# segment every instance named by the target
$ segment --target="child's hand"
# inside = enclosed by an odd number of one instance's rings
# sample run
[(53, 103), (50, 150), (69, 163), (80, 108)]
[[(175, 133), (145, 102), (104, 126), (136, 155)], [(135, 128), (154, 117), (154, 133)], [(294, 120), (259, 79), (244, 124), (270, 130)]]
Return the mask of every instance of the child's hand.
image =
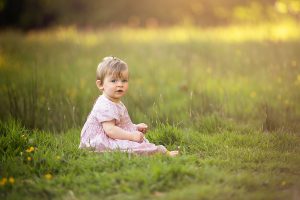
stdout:
[(137, 126), (137, 130), (143, 133), (144, 135), (147, 131), (148, 127), (146, 124), (142, 123), (135, 125)]
[(131, 134), (133, 134), (132, 141), (139, 142), (137, 143), (142, 143), (144, 140), (144, 136), (142, 132), (138, 131), (135, 131)]

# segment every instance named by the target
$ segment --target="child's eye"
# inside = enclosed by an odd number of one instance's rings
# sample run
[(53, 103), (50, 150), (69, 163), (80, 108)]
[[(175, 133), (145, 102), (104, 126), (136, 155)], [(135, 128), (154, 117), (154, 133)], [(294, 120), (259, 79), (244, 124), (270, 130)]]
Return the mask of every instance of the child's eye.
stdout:
[(125, 83), (129, 81), (127, 79), (123, 79), (125, 80), (122, 80), (122, 82), (126, 82)]
[(110, 81), (114, 83), (117, 81), (113, 79), (113, 80)]

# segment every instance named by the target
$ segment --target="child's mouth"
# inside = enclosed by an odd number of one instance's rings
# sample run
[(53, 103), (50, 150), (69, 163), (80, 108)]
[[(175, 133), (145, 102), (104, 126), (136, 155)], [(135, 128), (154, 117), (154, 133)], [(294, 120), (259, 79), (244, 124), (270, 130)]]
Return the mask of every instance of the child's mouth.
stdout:
[(124, 91), (122, 90), (117, 90), (116, 92), (120, 93)]

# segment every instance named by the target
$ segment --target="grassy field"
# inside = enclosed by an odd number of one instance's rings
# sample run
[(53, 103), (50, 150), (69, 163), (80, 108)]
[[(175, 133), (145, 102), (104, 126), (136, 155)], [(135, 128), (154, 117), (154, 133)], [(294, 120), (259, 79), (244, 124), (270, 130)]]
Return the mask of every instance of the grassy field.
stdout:
[[(0, 145), (1, 149), (0, 178), (0, 198), (17, 199), (21, 198), (94, 199), (103, 198), (112, 199), (297, 199), (300, 195), (300, 102), (300, 25), (286, 22), (275, 25), (267, 24), (256, 26), (236, 26), (207, 29), (198, 29), (194, 27), (177, 27), (162, 29), (131, 29), (123, 28), (111, 30), (77, 30), (71, 27), (24, 33), (13, 31), (4, 31), (0, 33)], [(99, 94), (95, 86), (95, 72), (98, 62), (106, 55), (114, 55), (129, 63), (130, 73), (129, 91), (124, 101), (134, 122), (146, 122), (151, 128), (147, 137), (152, 142), (165, 145), (172, 150), (180, 147), (181, 156), (172, 159), (161, 155), (146, 157), (123, 154), (119, 152), (100, 154), (78, 150), (80, 130), (96, 98)]]
[(95, 86), (95, 69), (104, 56), (115, 55), (125, 60), (130, 66), (130, 88), (128, 94), (124, 100), (134, 121), (144, 121), (153, 127), (160, 123), (178, 124), (182, 127), (204, 128), (208, 122), (217, 127), (230, 126), (234, 123), (241, 124), (260, 130), (272, 131), (281, 129), (296, 132), (300, 130), (300, 95), (299, 91), (300, 87), (300, 29), (294, 24), (281, 24), (253, 27), (234, 27), (210, 29), (182, 28), (139, 30), (125, 29), (96, 31), (77, 31), (73, 28), (64, 28), (24, 34), (13, 32), (2, 32), (0, 39), (1, 50), (0, 59), (0, 102), (1, 120), (10, 115), (19, 120), (28, 127), (54, 131), (62, 131), (77, 127), (81, 127), (95, 99), (99, 93)]
[[(42, 198), (73, 199), (207, 199), (295, 199), (299, 198), (300, 178), (299, 170), (300, 162), (299, 154), (300, 150), (299, 144), (300, 140), (299, 136), (288, 134), (264, 134), (260, 132), (242, 133), (234, 131), (211, 134), (200, 132), (183, 130), (172, 126), (162, 125), (149, 132), (148, 138), (153, 142), (166, 145), (170, 150), (180, 146), (181, 156), (174, 158), (158, 155), (147, 157), (135, 156), (117, 152), (101, 154), (84, 151), (78, 149), (80, 131), (76, 129), (57, 135), (52, 133), (39, 131), (27, 131), (15, 122), (9, 123), (1, 123), (1, 174), (2, 178), (0, 188), (1, 196), (10, 199), (38, 199)], [(8, 178), (5, 184), (3, 177)]]
[[(220, 133), (211, 134), (199, 131), (189, 131), (166, 125), (159, 126), (148, 134), (148, 138), (153, 142), (166, 145), (170, 150), (180, 146), (181, 154), (177, 159), (159, 155), (148, 157), (135, 156), (117, 152), (102, 154), (83, 151), (78, 149), (79, 137), (79, 130), (70, 130), (62, 134), (56, 135), (50, 132), (34, 131), (28, 131), (12, 121), (8, 123), (1, 123), (1, 174), (2, 178), (0, 188), (1, 198), (14, 199), (39, 199), (43, 198), (50, 199), (54, 198), (61, 199), (194, 199), (299, 199), (300, 175), (300, 157), (299, 136), (288, 134), (252, 132), (224, 131)], [(5, 183), (4, 177), (8, 179)]]

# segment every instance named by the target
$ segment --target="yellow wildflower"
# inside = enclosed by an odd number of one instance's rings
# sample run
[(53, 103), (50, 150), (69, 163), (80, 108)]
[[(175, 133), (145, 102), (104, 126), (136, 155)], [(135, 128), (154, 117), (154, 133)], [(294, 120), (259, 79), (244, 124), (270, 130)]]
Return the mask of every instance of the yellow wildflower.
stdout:
[(14, 184), (15, 183), (15, 179), (13, 177), (9, 177), (9, 180), (10, 184)]
[(27, 160), (30, 161), (33, 159), (31, 157), (27, 157)]
[(0, 185), (3, 186), (7, 183), (7, 178), (5, 177), (3, 177), (0, 182)]
[(62, 158), (60, 156), (56, 156), (56, 159), (59, 160)]
[(49, 173), (48, 173), (44, 175), (45, 179), (50, 180), (51, 180), (53, 176)]
[(30, 153), (34, 151), (35, 149), (35, 148), (31, 146), (30, 148), (26, 149), (26, 152)]

